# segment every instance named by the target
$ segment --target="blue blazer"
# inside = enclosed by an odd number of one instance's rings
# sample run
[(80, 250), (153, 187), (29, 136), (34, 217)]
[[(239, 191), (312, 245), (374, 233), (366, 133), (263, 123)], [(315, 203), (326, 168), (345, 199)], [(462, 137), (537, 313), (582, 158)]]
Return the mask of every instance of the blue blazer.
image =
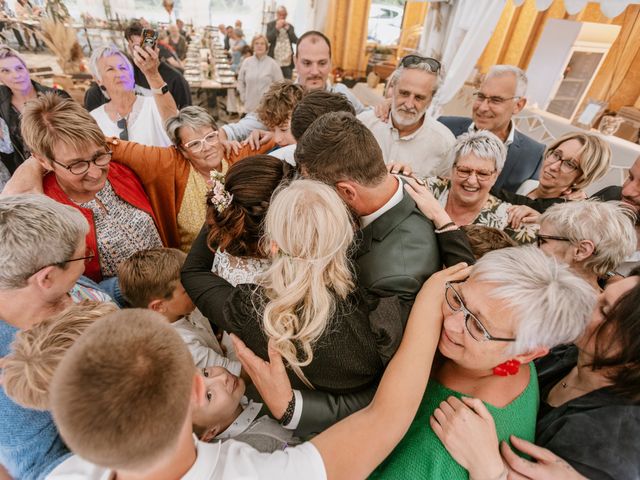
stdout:
[[(493, 189), (498, 190), (503, 189), (514, 193), (525, 180), (532, 179), (537, 180), (541, 168), (545, 146), (529, 137), (516, 130), (514, 136), (514, 140), (507, 148), (507, 156), (503, 169), (497, 179)], [(437, 119), (450, 129), (453, 134), (457, 137), (468, 131), (473, 119), (466, 117), (442, 116)]]

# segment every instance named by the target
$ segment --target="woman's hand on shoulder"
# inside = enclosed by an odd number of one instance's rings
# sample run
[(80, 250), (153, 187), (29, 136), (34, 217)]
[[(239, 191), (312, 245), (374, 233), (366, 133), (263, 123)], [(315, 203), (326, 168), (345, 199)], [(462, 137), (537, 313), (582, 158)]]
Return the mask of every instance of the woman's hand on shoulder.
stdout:
[(509, 473), (508, 478), (511, 480), (553, 480), (557, 479), (570, 480), (586, 480), (586, 478), (579, 473), (567, 462), (549, 450), (517, 437), (510, 436), (511, 444), (521, 452), (530, 456), (535, 462), (525, 459), (514, 453), (506, 442), (502, 442), (500, 448), (502, 456), (508, 468)]
[(275, 418), (279, 420), (284, 414), (293, 394), (291, 385), (281, 356), (273, 347), (270, 340), (268, 348), (269, 362), (264, 360), (256, 355), (234, 334), (230, 334), (238, 360), (242, 363), (242, 370), (248, 374), (263, 400)]
[(420, 210), (428, 219), (432, 221), (437, 229), (451, 222), (452, 221), (449, 215), (441, 205), (427, 186), (424, 181), (414, 178), (407, 177), (407, 182), (404, 187), (405, 191), (411, 196)]
[(498, 440), (494, 421), (492, 416), (480, 399), (465, 397), (461, 399), (451, 396), (437, 407), (430, 419), (431, 428), (454, 459), (469, 472), (470, 478), (476, 480), (505, 478), (506, 469), (500, 455)]
[(518, 229), (522, 224), (537, 223), (540, 217), (540, 213), (532, 208), (525, 205), (514, 205), (509, 207), (507, 220), (510, 226), (514, 229)]

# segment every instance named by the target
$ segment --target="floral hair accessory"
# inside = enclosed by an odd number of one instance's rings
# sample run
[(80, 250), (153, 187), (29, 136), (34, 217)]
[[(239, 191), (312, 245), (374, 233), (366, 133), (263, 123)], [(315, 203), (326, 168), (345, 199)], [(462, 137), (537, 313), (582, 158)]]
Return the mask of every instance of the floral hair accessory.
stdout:
[(208, 183), (210, 184), (211, 188), (209, 195), (208, 203), (214, 207), (218, 213), (222, 213), (230, 204), (234, 196), (226, 190), (224, 184), (224, 175), (213, 169), (210, 173), (210, 179)]

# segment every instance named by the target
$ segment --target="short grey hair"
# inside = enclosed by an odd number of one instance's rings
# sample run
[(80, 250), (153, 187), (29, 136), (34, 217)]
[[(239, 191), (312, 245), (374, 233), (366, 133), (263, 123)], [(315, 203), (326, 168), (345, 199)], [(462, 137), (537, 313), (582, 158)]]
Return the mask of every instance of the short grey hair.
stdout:
[(603, 202), (592, 200), (585, 200), (553, 205), (540, 216), (539, 223), (553, 226), (556, 235), (567, 237), (574, 245), (583, 240), (591, 240), (595, 247), (594, 253), (581, 264), (582, 268), (599, 276), (603, 275), (616, 268), (630, 255), (635, 251), (637, 240), (635, 229), (635, 214), (621, 202)]
[(493, 77), (499, 77), (507, 75), (513, 75), (516, 80), (516, 89), (514, 95), (521, 98), (526, 97), (528, 82), (527, 76), (523, 70), (518, 67), (511, 65), (495, 65), (490, 67), (484, 78), (484, 81)]
[(111, 44), (112, 45), (101, 46), (94, 49), (89, 61), (89, 68), (92, 74), (97, 81), (101, 81), (102, 79), (98, 65), (98, 61), (102, 58), (113, 56), (120, 56), (126, 63), (133, 74), (133, 65), (127, 56), (115, 45)]
[(212, 116), (203, 108), (198, 106), (189, 106), (180, 110), (178, 114), (166, 120), (165, 125), (165, 129), (170, 139), (175, 146), (179, 147), (182, 141), (179, 135), (180, 128), (184, 127), (188, 127), (194, 130), (203, 127), (212, 127), (215, 131), (219, 130)]
[(439, 71), (435, 71), (429, 63), (425, 62), (420, 62), (412, 64), (406, 66), (400, 65), (392, 74), (389, 83), (394, 86), (397, 82), (404, 71), (409, 70), (420, 70), (431, 74), (436, 77), (436, 81), (434, 86), (432, 90), (432, 94), (434, 97), (443, 82), (443, 67), (441, 66)]
[(471, 132), (467, 132), (459, 136), (451, 151), (450, 158), (450, 165), (449, 170), (455, 166), (460, 158), (472, 154), (483, 159), (494, 161), (496, 171), (499, 173), (502, 169), (506, 160), (507, 150), (503, 142), (494, 134), (486, 130), (479, 130)]
[(513, 312), (513, 316), (516, 321), (516, 341), (511, 345), (510, 354), (517, 355), (525, 353), (540, 347), (552, 348), (558, 345), (572, 343), (581, 335), (590, 321), (597, 297), (595, 290), (584, 280), (571, 271), (568, 266), (547, 255), (535, 246), (505, 248), (489, 252), (477, 261), (469, 278), (476, 281), (491, 283), (493, 287), (490, 294), (491, 299), (505, 302)]
[(17, 289), (25, 286), (29, 276), (45, 266), (60, 263), (70, 259), (88, 233), (89, 227), (87, 220), (77, 209), (59, 203), (47, 196), (33, 194), (9, 196), (0, 199), (0, 266), (0, 289), (5, 290)]

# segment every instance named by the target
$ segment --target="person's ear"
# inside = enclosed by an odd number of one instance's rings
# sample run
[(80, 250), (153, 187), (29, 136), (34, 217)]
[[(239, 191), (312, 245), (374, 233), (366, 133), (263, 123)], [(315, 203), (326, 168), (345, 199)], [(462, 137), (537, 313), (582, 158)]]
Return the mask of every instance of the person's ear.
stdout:
[(151, 301), (150, 301), (147, 307), (147, 308), (151, 310), (162, 314), (166, 313), (167, 308), (166, 305), (166, 301), (163, 299), (155, 299)]
[(515, 356), (514, 359), (518, 360), (522, 365), (529, 363), (537, 358), (540, 358), (548, 354), (550, 348), (544, 347), (536, 347), (536, 348), (520, 355)]
[(55, 266), (48, 266), (43, 268), (37, 272), (33, 275), (33, 279), (38, 287), (43, 290), (47, 290), (51, 288), (55, 282)]
[(193, 382), (191, 396), (192, 405), (196, 408), (201, 407), (206, 403), (205, 398), (206, 398), (205, 393), (206, 387), (204, 381), (204, 377), (200, 373), (197, 368), (193, 377)]
[(524, 96), (516, 101), (515, 104), (513, 111), (513, 115), (515, 115), (521, 112), (524, 108), (526, 106), (527, 100)]
[(595, 252), (595, 247), (594, 243), (590, 240), (581, 240), (577, 246), (575, 250), (574, 257), (575, 261), (581, 262), (592, 256)]
[(47, 171), (51, 171), (53, 170), (53, 166), (51, 162), (49, 160), (42, 156), (38, 154), (31, 152), (31, 156), (36, 159), (42, 168)]
[(335, 184), (335, 188), (340, 197), (346, 202), (351, 204), (357, 199), (358, 195), (357, 190), (351, 182), (345, 181), (340, 181)]

